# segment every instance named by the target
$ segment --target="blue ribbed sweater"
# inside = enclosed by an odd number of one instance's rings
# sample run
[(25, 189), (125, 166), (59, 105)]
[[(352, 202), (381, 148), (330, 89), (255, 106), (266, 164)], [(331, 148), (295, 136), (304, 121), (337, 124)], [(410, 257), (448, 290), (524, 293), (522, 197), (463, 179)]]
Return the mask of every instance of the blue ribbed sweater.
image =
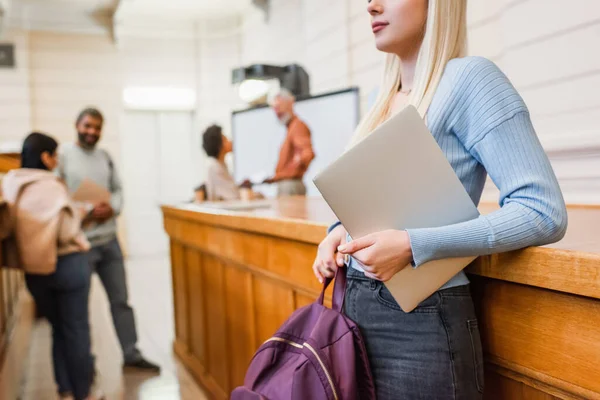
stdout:
[[(467, 222), (435, 228), (408, 229), (416, 268), (429, 261), (453, 257), (478, 256), (514, 250), (530, 246), (547, 244), (558, 241), (564, 236), (567, 225), (567, 211), (555, 174), (533, 128), (528, 110), (523, 100), (507, 78), (493, 62), (479, 57), (467, 57), (449, 61), (428, 112), (428, 127), (475, 204), (479, 203), (488, 173), (500, 191), (500, 210)], [(462, 271), (449, 281), (443, 288), (467, 284), (469, 280)], [(360, 269), (357, 262), (351, 259), (350, 266)]]

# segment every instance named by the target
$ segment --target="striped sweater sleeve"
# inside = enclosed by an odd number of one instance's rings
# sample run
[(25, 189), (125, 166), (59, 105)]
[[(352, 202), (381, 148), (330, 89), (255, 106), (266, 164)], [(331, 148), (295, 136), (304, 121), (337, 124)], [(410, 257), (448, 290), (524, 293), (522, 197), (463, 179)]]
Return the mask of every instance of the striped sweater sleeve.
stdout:
[(434, 260), (454, 257), (477, 256), (514, 250), (531, 246), (548, 244), (560, 240), (566, 232), (567, 220), (566, 207), (555, 174), (534, 130), (529, 114), (521, 98), (504, 74), (492, 63), (484, 59), (475, 60), (457, 73), (454, 106), (451, 111), (452, 129), (472, 156), (483, 165), (491, 178), (500, 190), (500, 210), (471, 221), (443, 227), (407, 230), (411, 244), (415, 267)]

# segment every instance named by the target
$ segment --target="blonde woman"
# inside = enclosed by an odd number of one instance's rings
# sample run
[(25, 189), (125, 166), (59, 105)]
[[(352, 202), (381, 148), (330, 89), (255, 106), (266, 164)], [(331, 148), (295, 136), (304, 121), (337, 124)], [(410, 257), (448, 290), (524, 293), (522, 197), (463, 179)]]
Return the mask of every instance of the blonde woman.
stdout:
[(476, 256), (512, 250), (559, 241), (566, 231), (567, 213), (557, 180), (534, 131), (526, 105), (504, 74), (491, 62), (483, 58), (463, 57), (466, 45), (466, 0), (371, 0), (368, 5), (376, 47), (388, 55), (381, 89), (374, 105), (357, 129), (354, 143), (366, 136), (385, 120), (409, 103), (417, 107), (442, 150), (474, 202), (478, 204), (488, 173), (501, 191), (500, 210), (465, 223), (429, 229), (390, 230), (351, 240), (342, 225), (335, 224), (321, 245), (313, 268), (317, 278), (332, 277), (337, 267), (343, 267), (345, 254), (350, 256), (345, 311), (359, 325), (366, 341), (379, 399), (481, 399), (484, 385), (482, 350), (477, 322), (466, 275), (460, 272), (411, 313), (403, 313), (383, 284), (410, 262), (416, 268), (429, 261), (451, 257)]

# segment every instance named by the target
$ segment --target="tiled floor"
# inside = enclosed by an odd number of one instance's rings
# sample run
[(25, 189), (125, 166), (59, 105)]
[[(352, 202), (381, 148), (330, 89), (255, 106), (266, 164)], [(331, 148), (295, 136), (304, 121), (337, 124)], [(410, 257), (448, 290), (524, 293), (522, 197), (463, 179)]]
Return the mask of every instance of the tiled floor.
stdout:
[[(139, 346), (143, 353), (151, 360), (159, 363), (162, 368), (161, 376), (149, 376), (141, 374), (121, 374), (121, 353), (113, 327), (106, 297), (102, 285), (96, 276), (93, 277), (91, 299), (91, 320), (93, 345), (102, 388), (107, 395), (107, 400), (202, 400), (207, 398), (190, 375), (172, 355), (172, 344), (174, 332), (170, 268), (167, 256), (148, 259), (130, 260), (127, 265), (130, 301), (135, 310), (139, 339)], [(50, 328), (46, 322), (36, 323), (32, 335), (32, 339), (23, 383), (22, 400), (54, 400), (56, 397), (50, 357)]]

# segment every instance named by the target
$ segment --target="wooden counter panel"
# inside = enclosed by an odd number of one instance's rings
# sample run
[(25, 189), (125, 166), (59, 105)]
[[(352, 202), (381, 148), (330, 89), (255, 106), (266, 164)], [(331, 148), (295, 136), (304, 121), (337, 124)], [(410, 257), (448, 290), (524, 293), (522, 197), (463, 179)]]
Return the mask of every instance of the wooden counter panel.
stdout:
[(13, 169), (20, 168), (21, 161), (20, 154), (16, 153), (0, 153), (0, 173), (5, 173)]
[(487, 370), (485, 375), (486, 395), (486, 400), (526, 399), (531, 400), (557, 400), (563, 398), (573, 398), (569, 396), (556, 397), (552, 395), (525, 384), (518, 380), (514, 380), (497, 373), (492, 370)]
[(582, 253), (566, 250), (539, 248), (531, 248), (524, 251), (520, 251), (498, 254), (486, 257), (481, 257), (468, 267), (468, 272), (482, 276), (512, 282), (600, 299), (600, 254)]
[(178, 223), (178, 219), (167, 218), (165, 221), (165, 228), (171, 239), (184, 243), (189, 246), (193, 246), (199, 250), (226, 258), (233, 262), (246, 265), (257, 266), (265, 265), (266, 261), (268, 240), (266, 237), (250, 233), (197, 224), (192, 224)]
[(234, 384), (243, 382), (248, 366), (248, 362), (252, 357), (257, 347), (255, 313), (253, 280), (252, 276), (249, 272), (233, 267), (227, 267), (225, 270), (225, 290), (227, 315), (227, 342), (229, 346), (230, 353), (236, 356), (230, 357), (229, 380)]
[(212, 256), (205, 255), (202, 270), (205, 286), (204, 284), (203, 290), (205, 294), (206, 304), (205, 313), (207, 332), (208, 361), (206, 364), (207, 373), (214, 378), (218, 385), (222, 388), (229, 388), (229, 368), (230, 354), (227, 339), (226, 303), (224, 276), (224, 266), (222, 261)]
[(188, 292), (186, 281), (188, 276), (186, 269), (185, 256), (184, 247), (179, 243), (175, 242), (171, 242), (171, 256), (172, 268), (173, 294), (175, 313), (175, 328), (176, 338), (187, 347), (189, 346), (188, 339), (189, 328), (188, 309), (189, 304), (187, 296)]
[(201, 253), (191, 248), (186, 248), (186, 268), (187, 274), (185, 278), (187, 282), (188, 291), (189, 307), (188, 320), (189, 318), (189, 340), (188, 344), (189, 350), (203, 365), (207, 365), (207, 351), (206, 347), (207, 339), (207, 331), (205, 318), (207, 303), (204, 278), (203, 275), (203, 257)]
[(294, 294), (291, 289), (278, 285), (276, 281), (272, 281), (267, 279), (256, 277), (253, 283), (257, 336), (257, 347), (272, 336), (283, 323), (291, 315), (294, 310)]
[[(24, 277), (21, 271), (0, 267), (0, 371), (5, 361), (5, 356), (17, 321), (19, 317), (19, 310), (23, 307), (19, 307), (19, 302), (23, 299), (19, 296), (24, 292)], [(9, 382), (5, 382), (8, 386), (2, 389), (15, 389), (16, 384)], [(2, 243), (0, 243), (0, 260), (2, 260)], [(0, 204), (2, 200), (0, 197)]]
[(284, 275), (301, 287), (311, 288), (315, 293), (321, 291), (321, 285), (313, 274), (307, 274), (306, 267), (312, 268), (316, 254), (316, 246), (312, 244), (308, 244), (289, 240), (280, 240), (271, 238), (269, 241), (269, 247), (267, 263), (265, 265), (267, 270)]
[[(311, 296), (307, 296), (296, 292), (294, 298), (295, 309), (298, 309), (311, 304), (315, 301), (315, 298)], [(331, 307), (331, 304), (329, 304), (328, 307)]]
[(203, 248), (209, 252), (228, 258), (236, 263), (252, 265), (264, 265), (267, 252), (267, 241), (265, 237), (248, 233), (237, 231), (228, 230), (221, 228), (207, 227), (204, 232), (206, 236), (205, 242)]
[[(241, 231), (229, 231), (193, 223), (189, 223), (168, 217), (165, 221), (165, 225), (171, 239), (183, 245), (191, 247), (224, 260), (239, 267), (279, 281), (283, 284), (306, 295), (317, 296), (320, 292), (321, 286), (312, 273), (311, 267), (316, 253), (316, 246), (311, 244), (272, 237), (258, 235)], [(180, 225), (189, 225), (183, 229)]]
[(4, 270), (0, 270), (0, 334), (4, 334), (9, 314), (8, 311), (9, 311), (8, 302), (9, 302), (8, 295), (8, 291), (7, 272), (9, 271)]
[(482, 342), (491, 361), (512, 371), (516, 371), (531, 379), (574, 395), (578, 395), (587, 398), (600, 398), (600, 302), (593, 299), (495, 280), (480, 278), (473, 278), (474, 301), (479, 310), (479, 321), (482, 328)]

